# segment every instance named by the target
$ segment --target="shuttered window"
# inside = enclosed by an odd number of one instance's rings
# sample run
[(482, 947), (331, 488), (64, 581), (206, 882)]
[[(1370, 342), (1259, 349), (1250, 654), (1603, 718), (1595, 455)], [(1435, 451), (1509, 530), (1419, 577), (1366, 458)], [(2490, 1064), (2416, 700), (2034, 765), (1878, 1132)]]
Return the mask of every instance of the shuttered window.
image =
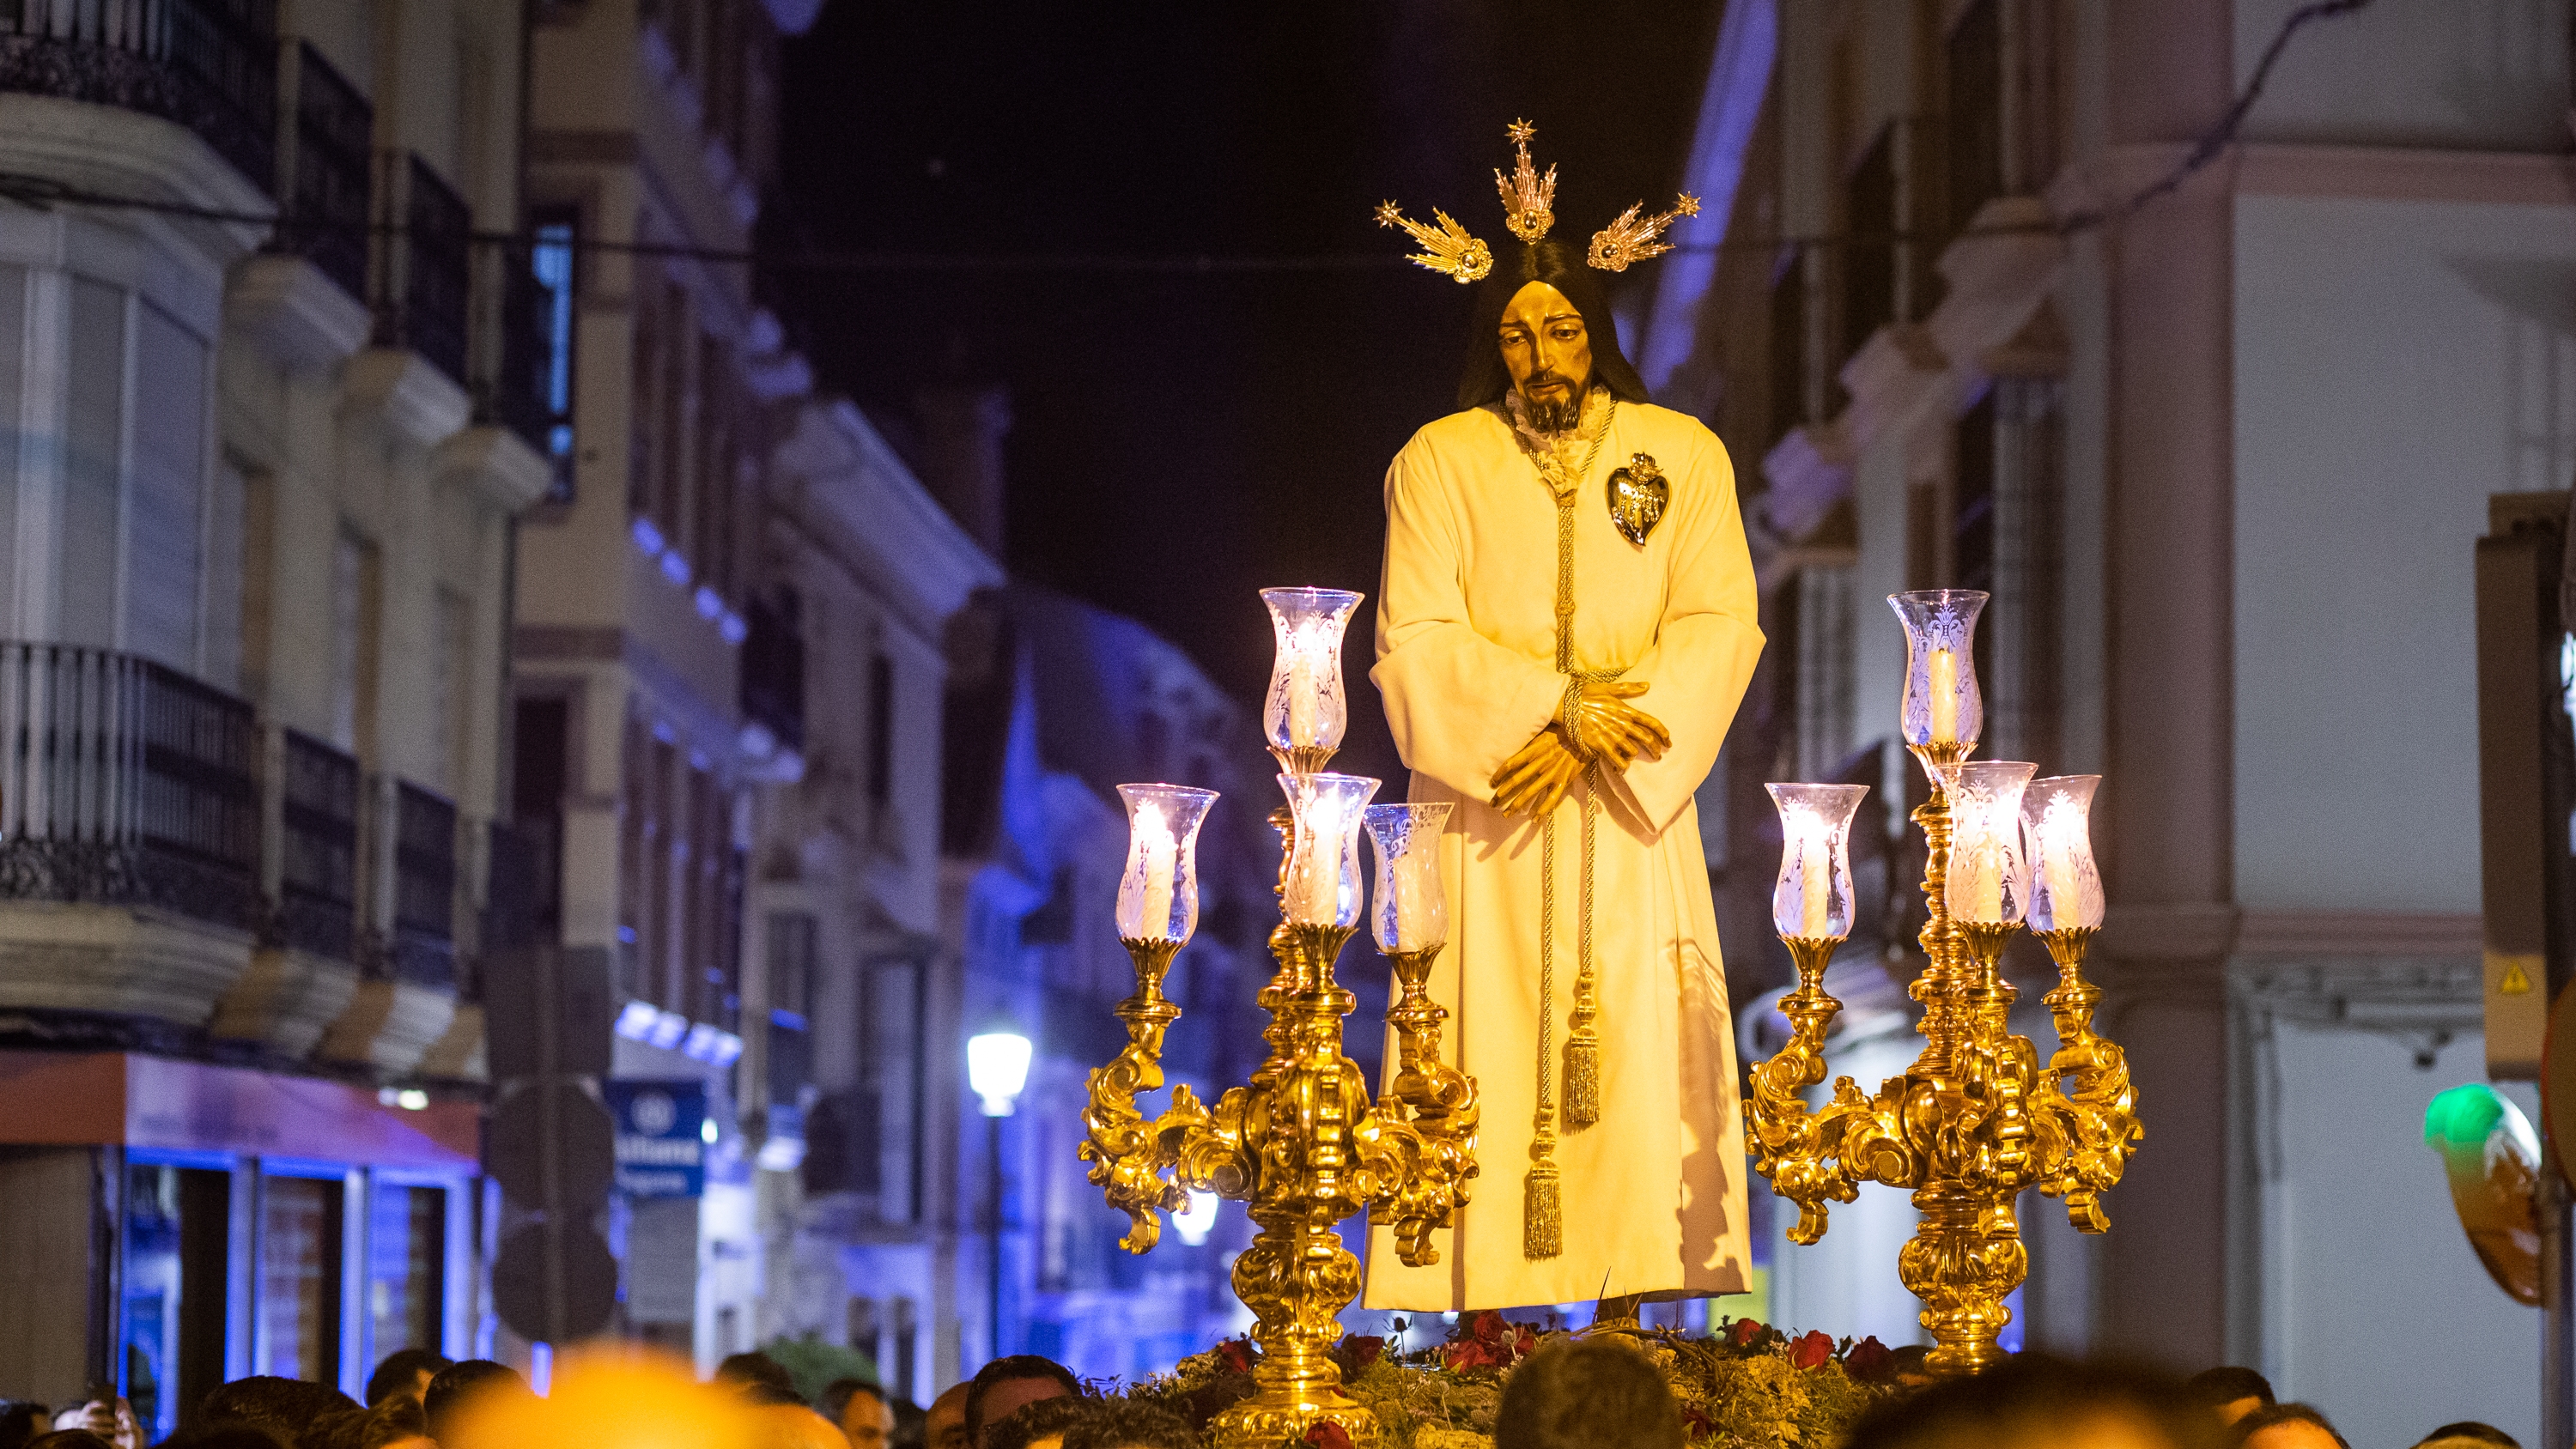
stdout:
[(102, 648), (117, 647), (116, 604), (122, 505), (126, 294), (117, 287), (77, 278), (71, 288), (62, 534), (57, 556), (60, 568), (60, 636), (64, 642)]
[(137, 409), (135, 420), (131, 534), (128, 561), (128, 644), (133, 651), (193, 675), (199, 668), (199, 629), (205, 557), (205, 411), (208, 350), (205, 343), (157, 308), (146, 303), (137, 322), (136, 393), (149, 404)]

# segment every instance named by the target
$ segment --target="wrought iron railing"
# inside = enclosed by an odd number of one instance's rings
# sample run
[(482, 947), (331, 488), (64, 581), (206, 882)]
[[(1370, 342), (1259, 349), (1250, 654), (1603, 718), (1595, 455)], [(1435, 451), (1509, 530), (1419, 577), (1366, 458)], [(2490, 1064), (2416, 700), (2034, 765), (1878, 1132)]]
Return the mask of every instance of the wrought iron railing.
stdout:
[(277, 235), (280, 249), (305, 257), (356, 299), (367, 298), (373, 120), (372, 105), (307, 42), (298, 42), (291, 174), (285, 178), (287, 213)]
[(459, 874), (457, 812), (453, 802), (407, 781), (396, 781), (395, 822), (393, 969), (403, 978), (424, 984), (452, 984), (455, 976), (454, 925)]
[(279, 907), (279, 932), (284, 945), (342, 961), (355, 961), (359, 772), (356, 760), (326, 743), (287, 729), (283, 749), (283, 853)]
[(378, 270), (377, 339), (381, 344), (411, 348), (462, 385), (468, 381), (468, 324), (471, 290), (472, 218), (466, 202), (419, 155), (391, 151), (382, 157), (384, 168), (377, 194), (386, 200), (391, 227), (384, 238), (386, 264)]
[(263, 192), (271, 190), (275, 168), (276, 0), (0, 0), (0, 91), (32, 93), (132, 110), (162, 117), (194, 132)]
[(0, 898), (146, 905), (246, 929), (257, 925), (258, 804), (256, 723), (249, 704), (148, 660), (77, 646), (0, 641)]

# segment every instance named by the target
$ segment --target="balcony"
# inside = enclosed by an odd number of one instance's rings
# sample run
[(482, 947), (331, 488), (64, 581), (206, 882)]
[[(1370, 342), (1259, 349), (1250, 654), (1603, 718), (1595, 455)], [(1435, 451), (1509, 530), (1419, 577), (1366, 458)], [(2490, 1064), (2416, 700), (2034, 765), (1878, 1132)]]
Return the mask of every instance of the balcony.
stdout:
[(395, 976), (425, 986), (452, 986), (455, 979), (454, 927), (458, 878), (458, 816), (453, 802), (404, 780), (395, 782), (394, 926), (391, 961)]
[(356, 760), (325, 743), (290, 729), (283, 732), (283, 850), (277, 934), (286, 946), (346, 963), (356, 959), (356, 869), (358, 841), (359, 772)]
[(0, 837), (0, 899), (151, 907), (246, 931), (257, 923), (259, 842), (258, 733), (250, 705), (150, 661), (101, 649), (0, 641)]
[(468, 379), (468, 321), (471, 291), (472, 214), (463, 199), (423, 159), (407, 151), (382, 154), (377, 193), (394, 228), (384, 238), (375, 304), (378, 344), (412, 349), (462, 386)]
[(0, 91), (41, 95), (131, 110), (160, 117), (195, 133), (262, 192), (271, 190), (275, 171), (276, 93), (275, 0), (0, 0)]
[(307, 42), (298, 42), (289, 172), (285, 178), (287, 218), (278, 231), (279, 248), (307, 259), (355, 299), (367, 298), (373, 113), (371, 104)]

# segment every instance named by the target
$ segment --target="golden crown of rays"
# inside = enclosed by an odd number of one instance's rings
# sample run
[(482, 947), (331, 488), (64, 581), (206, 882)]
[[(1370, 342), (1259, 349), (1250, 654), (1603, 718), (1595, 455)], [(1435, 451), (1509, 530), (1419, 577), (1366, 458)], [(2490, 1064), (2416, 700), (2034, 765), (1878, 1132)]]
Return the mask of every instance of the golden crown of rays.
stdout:
[[(1434, 226), (1407, 218), (1396, 201), (1382, 202), (1375, 214), (1380, 225), (1403, 229), (1422, 249), (1409, 259), (1466, 285), (1489, 275), (1493, 260), (1490, 248), (1442, 210), (1433, 209)], [(1552, 228), (1557, 171), (1552, 164), (1542, 175), (1535, 167), (1528, 145), (1536, 128), (1526, 120), (1515, 120), (1505, 132), (1517, 150), (1513, 173), (1494, 172), (1509, 231), (1524, 243), (1535, 244)], [(1672, 251), (1674, 245), (1661, 239), (1678, 219), (1698, 215), (1699, 200), (1684, 192), (1673, 210), (1650, 216), (1643, 214), (1643, 201), (1633, 205), (1591, 239), (1586, 255), (1587, 264), (1599, 270), (1622, 272), (1633, 262)]]

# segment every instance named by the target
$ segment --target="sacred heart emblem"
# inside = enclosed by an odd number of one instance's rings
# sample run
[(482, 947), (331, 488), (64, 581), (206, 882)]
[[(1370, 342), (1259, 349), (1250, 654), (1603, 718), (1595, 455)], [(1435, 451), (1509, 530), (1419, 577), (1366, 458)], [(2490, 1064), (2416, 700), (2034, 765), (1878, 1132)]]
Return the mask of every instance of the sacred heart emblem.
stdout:
[(1613, 471), (1608, 480), (1608, 506), (1618, 531), (1633, 544), (1642, 546), (1665, 512), (1670, 487), (1651, 454), (1634, 453), (1630, 463)]

